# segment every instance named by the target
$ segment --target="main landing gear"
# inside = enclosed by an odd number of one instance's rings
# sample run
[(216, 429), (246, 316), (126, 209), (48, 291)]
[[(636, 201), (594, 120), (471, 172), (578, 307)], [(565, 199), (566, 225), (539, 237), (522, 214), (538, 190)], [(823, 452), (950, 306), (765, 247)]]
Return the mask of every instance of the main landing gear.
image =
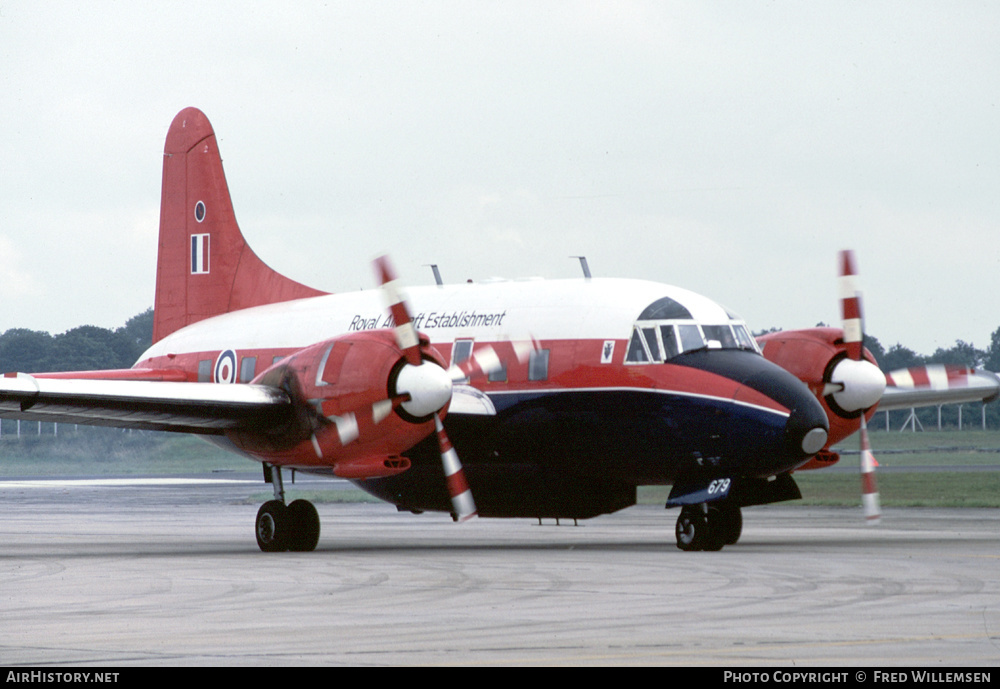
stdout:
[(288, 551), (306, 552), (314, 550), (318, 542), (320, 531), (320, 522), (318, 514), (312, 503), (299, 498), (286, 506), (280, 467), (264, 464), (265, 479), (272, 483), (275, 498), (264, 503), (258, 511), (255, 528), (257, 543), (263, 552), (277, 552)]
[(723, 503), (702, 503), (700, 504), (683, 506), (675, 528), (677, 548), (687, 551), (718, 551), (725, 545), (731, 545), (737, 543), (742, 531), (742, 518), (740, 506)]

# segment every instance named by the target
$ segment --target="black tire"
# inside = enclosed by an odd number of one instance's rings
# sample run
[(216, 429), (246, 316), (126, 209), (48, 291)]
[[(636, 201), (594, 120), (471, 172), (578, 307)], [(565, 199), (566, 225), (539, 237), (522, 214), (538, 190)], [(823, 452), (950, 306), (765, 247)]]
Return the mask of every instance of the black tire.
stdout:
[(701, 544), (701, 549), (705, 551), (718, 551), (722, 549), (725, 544), (725, 540), (726, 514), (717, 506), (713, 505), (709, 505), (705, 511), (706, 528), (703, 531), (704, 535), (704, 539)]
[(686, 506), (682, 508), (675, 527), (676, 542), (679, 549), (686, 551), (694, 551), (703, 550), (708, 530), (707, 520), (699, 507)]
[(287, 508), (287, 515), (289, 524), (288, 545), (288, 550), (298, 552), (311, 552), (316, 548), (320, 534), (320, 521), (318, 513), (313, 504), (306, 500), (300, 499), (292, 502)]
[(743, 521), (740, 507), (736, 506), (729, 506), (720, 508), (714, 525), (719, 535), (720, 540), (723, 545), (732, 545), (738, 542), (742, 532)]
[(258, 511), (255, 526), (257, 542), (261, 551), (268, 552), (281, 552), (287, 549), (287, 538), (290, 520), (286, 506), (279, 500), (271, 500), (263, 504)]

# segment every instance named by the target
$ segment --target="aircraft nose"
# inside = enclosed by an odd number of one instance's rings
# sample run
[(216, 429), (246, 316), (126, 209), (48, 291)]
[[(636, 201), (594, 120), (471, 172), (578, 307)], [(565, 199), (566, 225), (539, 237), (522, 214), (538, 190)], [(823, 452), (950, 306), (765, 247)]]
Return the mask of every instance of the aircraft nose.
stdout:
[(781, 424), (773, 415), (749, 437), (742, 442), (752, 464), (744, 465), (748, 472), (761, 476), (777, 474), (796, 468), (822, 449), (828, 441), (829, 423), (823, 406), (813, 393), (794, 375), (756, 353), (733, 350), (709, 350), (682, 355), (677, 362), (727, 377), (741, 386), (736, 394), (735, 400), (749, 402), (762, 394), (777, 404), (787, 416)]
[(795, 467), (822, 450), (828, 441), (829, 425), (827, 416), (821, 404), (808, 388), (792, 375), (779, 367), (775, 366), (759, 371), (744, 383), (766, 394), (787, 409), (789, 414), (785, 424), (782, 456), (773, 458), (773, 471), (784, 471)]
[(828, 419), (816, 399), (807, 391), (803, 405), (791, 410), (785, 429), (786, 443), (791, 454), (805, 459), (814, 455), (824, 447), (828, 438)]

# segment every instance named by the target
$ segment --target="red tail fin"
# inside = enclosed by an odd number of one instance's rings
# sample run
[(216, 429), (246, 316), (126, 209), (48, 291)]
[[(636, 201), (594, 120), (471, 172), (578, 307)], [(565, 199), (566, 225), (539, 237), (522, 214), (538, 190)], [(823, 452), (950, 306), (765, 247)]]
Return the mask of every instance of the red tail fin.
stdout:
[(206, 116), (196, 108), (186, 108), (174, 118), (166, 138), (164, 157), (153, 337), (154, 342), (189, 324), (216, 315), (248, 307), (325, 294), (284, 277), (270, 268), (258, 258), (246, 243), (236, 221), (214, 132)]

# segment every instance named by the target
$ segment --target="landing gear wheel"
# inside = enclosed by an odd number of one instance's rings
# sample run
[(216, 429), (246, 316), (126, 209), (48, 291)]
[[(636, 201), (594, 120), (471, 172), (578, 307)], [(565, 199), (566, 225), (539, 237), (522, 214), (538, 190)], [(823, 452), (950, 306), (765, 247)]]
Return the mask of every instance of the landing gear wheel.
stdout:
[(257, 513), (255, 529), (257, 541), (260, 549), (265, 552), (280, 552), (287, 549), (287, 535), (289, 531), (289, 520), (288, 510), (282, 501), (272, 500), (263, 504)]
[(707, 507), (703, 505), (692, 505), (683, 507), (676, 524), (675, 531), (678, 548), (685, 551), (719, 551), (726, 543), (727, 533), (725, 529), (727, 522), (721, 511), (716, 507)]
[(723, 545), (732, 545), (738, 542), (742, 532), (743, 521), (740, 507), (736, 506), (720, 507), (715, 521), (718, 531), (720, 539)]
[(700, 506), (684, 506), (677, 520), (675, 530), (676, 539), (678, 548), (685, 551), (692, 551), (703, 550), (708, 534), (708, 521)]
[(318, 542), (320, 534), (320, 520), (316, 509), (312, 503), (306, 500), (298, 499), (287, 506), (287, 514), (290, 530), (288, 537), (288, 550), (298, 552), (309, 552), (314, 550)]

